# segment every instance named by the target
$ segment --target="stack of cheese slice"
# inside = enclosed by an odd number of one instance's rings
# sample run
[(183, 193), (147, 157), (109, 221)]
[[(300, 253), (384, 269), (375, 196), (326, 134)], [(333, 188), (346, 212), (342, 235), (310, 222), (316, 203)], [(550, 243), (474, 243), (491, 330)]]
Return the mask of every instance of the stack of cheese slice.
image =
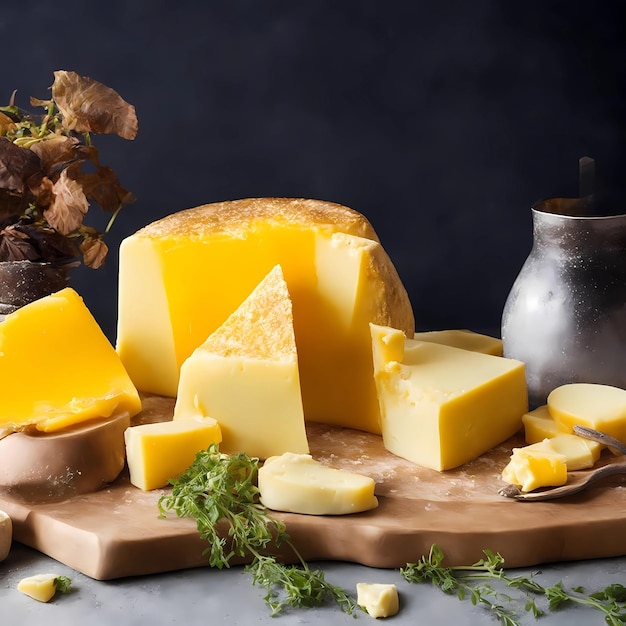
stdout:
[(567, 483), (567, 472), (593, 467), (600, 457), (603, 445), (573, 434), (574, 426), (580, 425), (611, 435), (626, 444), (626, 390), (612, 386), (593, 383), (573, 383), (559, 386), (550, 393), (546, 403), (525, 414), (522, 418), (527, 446), (514, 449), (509, 462), (502, 472), (504, 482), (519, 485), (522, 491), (531, 491), (541, 487), (559, 486)]
[(305, 426), (290, 296), (281, 268), (276, 265), (229, 318), (183, 362), (173, 420), (208, 417), (217, 420), (221, 430), (222, 439), (221, 450), (228, 453), (243, 453), (263, 459), (286, 452), (305, 453), (309, 450)]
[(524, 366), (520, 361), (435, 343), (406, 338), (400, 330), (371, 324), (375, 378), (381, 407), (383, 444), (387, 450), (420, 465), (441, 471), (454, 468), (474, 459), (509, 438), (521, 428), (521, 418), (528, 408)]
[[(333, 203), (300, 199), (260, 198), (217, 203), (175, 213), (149, 225), (124, 240), (120, 248), (119, 301), (117, 350), (135, 384), (142, 391), (163, 395), (176, 396), (181, 365), (201, 343), (222, 324), (275, 265), (281, 265), (293, 304), (293, 318), (305, 415), (307, 420), (329, 423), (380, 433), (378, 402), (373, 379), (369, 322), (401, 328), (409, 337), (414, 331), (414, 317), (406, 290), (370, 223), (360, 213)], [(258, 327), (241, 327), (241, 343), (254, 342)]]

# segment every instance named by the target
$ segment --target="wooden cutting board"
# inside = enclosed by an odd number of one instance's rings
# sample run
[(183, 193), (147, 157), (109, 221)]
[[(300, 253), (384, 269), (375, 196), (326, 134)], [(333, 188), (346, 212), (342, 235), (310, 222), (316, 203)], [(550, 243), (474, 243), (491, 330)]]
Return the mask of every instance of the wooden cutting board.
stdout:
[[(312, 456), (326, 464), (369, 475), (376, 480), (379, 508), (365, 513), (346, 516), (312, 516), (275, 513), (286, 522), (291, 539), (307, 560), (343, 560), (381, 568), (397, 568), (422, 557), (434, 542), (442, 548), (449, 564), (470, 564), (482, 558), (484, 548), (503, 555), (507, 567), (533, 566), (540, 563), (626, 555), (626, 485), (618, 476), (577, 496), (550, 502), (517, 502), (499, 496), (500, 474), (514, 445), (523, 445), (522, 437), (513, 439), (459, 469), (441, 473), (417, 466), (385, 451), (380, 436), (319, 424), (307, 425)], [(130, 485), (126, 471), (112, 485), (100, 491), (58, 502), (27, 504), (0, 495), (0, 507), (13, 518), (14, 538), (91, 577), (100, 580), (156, 573), (206, 565), (205, 544), (200, 538), (193, 521), (172, 515), (160, 520), (156, 503), (166, 490), (143, 492)], [(171, 419), (173, 399), (146, 397), (143, 412), (134, 423)]]

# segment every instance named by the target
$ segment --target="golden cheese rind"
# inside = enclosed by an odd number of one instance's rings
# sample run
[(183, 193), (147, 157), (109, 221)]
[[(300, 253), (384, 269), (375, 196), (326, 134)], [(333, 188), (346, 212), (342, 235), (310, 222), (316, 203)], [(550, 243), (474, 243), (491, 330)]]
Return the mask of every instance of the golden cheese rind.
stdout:
[(294, 324), (306, 420), (337, 424), (380, 433), (378, 404), (372, 374), (369, 322), (392, 325), (411, 335), (414, 331), (414, 317), (408, 295), (391, 260), (382, 247), (369, 221), (362, 214), (340, 205), (315, 200), (282, 198), (257, 198), (211, 204), (175, 213), (147, 226), (124, 240), (120, 248), (120, 267), (117, 350), (136, 386), (143, 391), (174, 397), (177, 392), (180, 369), (183, 363), (228, 317), (277, 263), (282, 267), (293, 303)]
[(125, 459), (124, 432), (130, 423), (128, 412), (115, 417), (76, 425), (54, 433), (45, 433), (32, 429), (14, 433), (0, 439), (0, 490), (24, 501), (32, 502), (58, 500), (99, 490), (116, 479), (124, 467)]

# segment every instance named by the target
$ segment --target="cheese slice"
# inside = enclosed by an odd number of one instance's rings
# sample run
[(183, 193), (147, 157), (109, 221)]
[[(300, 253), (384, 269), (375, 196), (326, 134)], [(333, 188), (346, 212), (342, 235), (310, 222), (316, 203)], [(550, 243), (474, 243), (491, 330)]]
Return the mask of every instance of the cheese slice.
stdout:
[(221, 450), (227, 453), (243, 453), (263, 459), (286, 452), (306, 453), (309, 449), (305, 426), (294, 332), (291, 301), (281, 268), (277, 264), (239, 307), (182, 365), (180, 381), (174, 412), (174, 420), (208, 416), (218, 420), (222, 434)]
[[(391, 325), (413, 334), (414, 318), (408, 295), (388, 255), (383, 249), (371, 224), (360, 213), (333, 203), (305, 199), (255, 198), (212, 204), (177, 212), (141, 229), (123, 241), (120, 250), (117, 351), (139, 390), (170, 396), (176, 396), (180, 369), (186, 358), (218, 328), (274, 266), (280, 263), (292, 298), (295, 335), (300, 365), (300, 379), (306, 420), (337, 424), (380, 433), (378, 404), (372, 373), (369, 322)], [(242, 328), (242, 341), (254, 342), (255, 327)]]
[(397, 588), (395, 584), (387, 583), (357, 583), (356, 587), (357, 591), (357, 604), (365, 609), (370, 616), (374, 618), (389, 617), (397, 614), (399, 610), (399, 598)]
[(119, 357), (78, 294), (72, 288), (67, 288), (26, 305), (8, 316), (0, 325), (0, 376), (3, 392), (0, 398), (0, 427), (6, 430), (19, 430), (28, 425), (35, 425), (38, 430), (52, 432), (89, 420), (127, 413), (131, 417), (139, 412), (141, 407), (139, 396)]
[(412, 338), (419, 341), (433, 342), (460, 348), (490, 354), (497, 356), (502, 356), (503, 352), (502, 340), (491, 336), (463, 329), (455, 329), (451, 330), (429, 331), (416, 332)]
[(9, 515), (0, 509), (0, 562), (6, 559), (10, 551), (12, 543), (12, 521)]
[(374, 369), (381, 409), (383, 443), (387, 450), (414, 463), (440, 471), (454, 468), (474, 459), (509, 438), (522, 427), (521, 417), (528, 409), (524, 365), (519, 361), (438, 344), (407, 339), (400, 330), (371, 324)]
[(213, 443), (221, 443), (221, 431), (218, 423), (210, 417), (143, 424), (127, 428), (124, 434), (126, 449), (126, 455), (131, 483), (140, 489), (147, 491), (168, 486), (169, 480), (177, 477), (192, 465), (198, 452), (207, 448)]
[(571, 431), (575, 425), (582, 425), (609, 434), (626, 444), (626, 390), (616, 387), (606, 385), (589, 383), (573, 383), (559, 386), (548, 395), (547, 404), (550, 413), (557, 422)]
[(306, 454), (285, 453), (268, 459), (258, 471), (258, 485), (261, 502), (269, 509), (280, 511), (314, 515), (341, 515), (366, 511), (378, 507), (378, 501), (374, 493), (376, 484), (372, 478), (359, 474), (326, 466)]
[(550, 413), (547, 405), (542, 405), (521, 416), (524, 427), (525, 440), (528, 445), (542, 441), (547, 438), (551, 438), (564, 433), (571, 433), (572, 429), (556, 421)]

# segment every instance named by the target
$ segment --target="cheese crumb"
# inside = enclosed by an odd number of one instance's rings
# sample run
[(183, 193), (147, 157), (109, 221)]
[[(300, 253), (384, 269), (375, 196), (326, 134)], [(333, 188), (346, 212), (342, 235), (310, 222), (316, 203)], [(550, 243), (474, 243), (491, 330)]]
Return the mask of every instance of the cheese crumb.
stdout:
[(388, 617), (395, 615), (399, 610), (399, 599), (396, 584), (368, 583), (357, 583), (356, 587), (357, 591), (357, 604), (365, 609), (369, 615), (375, 618)]

